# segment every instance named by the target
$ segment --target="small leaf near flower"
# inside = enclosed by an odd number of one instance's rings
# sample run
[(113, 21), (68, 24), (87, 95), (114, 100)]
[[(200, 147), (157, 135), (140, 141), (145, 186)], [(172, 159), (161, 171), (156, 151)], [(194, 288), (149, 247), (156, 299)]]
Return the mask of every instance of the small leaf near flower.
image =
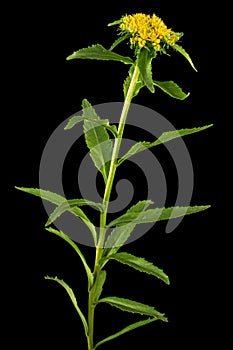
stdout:
[(105, 60), (109, 60), (118, 61), (122, 62), (126, 64), (132, 64), (133, 60), (129, 57), (120, 55), (104, 48), (102, 45), (98, 44), (94, 45), (90, 47), (84, 48), (77, 51), (67, 57), (67, 60), (76, 59), (84, 59)]

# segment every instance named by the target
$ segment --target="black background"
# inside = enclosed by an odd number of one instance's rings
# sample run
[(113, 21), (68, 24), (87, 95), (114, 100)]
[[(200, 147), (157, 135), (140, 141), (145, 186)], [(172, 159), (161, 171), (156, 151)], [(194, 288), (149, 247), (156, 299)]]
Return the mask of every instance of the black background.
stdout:
[[(154, 66), (157, 80), (174, 80), (192, 95), (185, 101), (174, 100), (159, 91), (153, 95), (144, 88), (134, 102), (153, 109), (165, 116), (177, 129), (214, 123), (213, 127), (199, 134), (188, 136), (185, 141), (192, 158), (195, 174), (195, 184), (192, 204), (211, 204), (212, 208), (195, 216), (186, 217), (173, 233), (165, 235), (164, 224), (157, 225), (157, 232), (152, 231), (139, 240), (127, 246), (127, 251), (150, 260), (166, 271), (172, 281), (170, 286), (116, 263), (109, 264), (107, 280), (103, 295), (115, 295), (133, 299), (153, 305), (170, 319), (168, 324), (154, 323), (103, 345), (102, 349), (129, 349), (178, 347), (184, 349), (204, 347), (208, 348), (224, 339), (222, 331), (226, 324), (224, 300), (228, 287), (224, 273), (226, 232), (222, 223), (222, 201), (228, 189), (222, 149), (226, 147), (223, 136), (228, 113), (226, 106), (227, 95), (225, 85), (229, 74), (227, 64), (227, 28), (223, 19), (228, 10), (223, 5), (207, 4), (200, 1), (191, 2), (175, 1), (124, 1), (112, 2), (63, 2), (50, 5), (39, 2), (26, 5), (15, 5), (5, 10), (8, 36), (3, 68), (6, 78), (5, 90), (9, 98), (3, 124), (2, 133), (4, 138), (3, 153), (6, 164), (3, 173), (3, 193), (7, 198), (3, 218), (5, 225), (4, 235), (8, 242), (2, 245), (3, 267), (3, 288), (6, 292), (6, 330), (8, 347), (19, 345), (32, 350), (36, 346), (55, 348), (65, 344), (68, 349), (85, 349), (86, 345), (81, 324), (65, 291), (54, 283), (43, 280), (45, 275), (57, 276), (65, 280), (75, 291), (81, 308), (86, 311), (86, 281), (81, 263), (70, 247), (58, 238), (52, 236), (42, 228), (48, 217), (39, 199), (14, 190), (13, 186), (37, 187), (40, 158), (47, 140), (56, 127), (65, 119), (80, 109), (82, 99), (87, 98), (93, 104), (122, 100), (122, 84), (129, 68), (118, 62), (78, 61), (67, 62), (66, 57), (74, 51), (98, 42), (108, 48), (114, 39), (114, 28), (108, 28), (107, 24), (119, 18), (124, 14), (138, 12), (155, 13), (176, 31), (183, 31), (182, 45), (191, 56), (198, 70), (197, 74), (180, 55), (174, 54), (170, 57), (160, 56)], [(139, 318), (135, 315), (129, 315), (102, 304), (97, 312), (96, 331), (98, 339), (108, 335)], [(81, 246), (89, 262), (93, 262), (94, 249)], [(128, 53), (127, 49), (119, 48), (120, 53)]]

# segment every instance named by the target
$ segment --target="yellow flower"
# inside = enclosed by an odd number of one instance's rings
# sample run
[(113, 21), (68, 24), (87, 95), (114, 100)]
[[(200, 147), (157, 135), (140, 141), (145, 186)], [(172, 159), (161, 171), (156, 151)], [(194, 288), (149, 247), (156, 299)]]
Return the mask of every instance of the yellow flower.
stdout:
[(138, 13), (131, 15), (127, 15), (122, 18), (120, 24), (120, 29), (122, 32), (122, 34), (129, 33), (130, 35), (130, 42), (133, 46), (137, 45), (141, 48), (149, 45), (153, 47), (155, 51), (159, 51), (163, 49), (164, 45), (174, 45), (178, 41), (182, 34), (174, 32), (166, 26), (162, 20), (154, 14), (152, 16), (140, 13)]

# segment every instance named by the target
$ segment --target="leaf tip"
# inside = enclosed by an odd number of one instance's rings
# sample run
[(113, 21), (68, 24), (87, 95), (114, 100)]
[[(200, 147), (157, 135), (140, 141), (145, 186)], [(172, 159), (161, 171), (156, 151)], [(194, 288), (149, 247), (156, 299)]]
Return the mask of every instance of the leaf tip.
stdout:
[(73, 59), (74, 57), (75, 52), (70, 55), (66, 57), (67, 62), (68, 61)]
[(45, 228), (46, 228), (51, 224), (51, 220), (49, 218), (45, 224)]

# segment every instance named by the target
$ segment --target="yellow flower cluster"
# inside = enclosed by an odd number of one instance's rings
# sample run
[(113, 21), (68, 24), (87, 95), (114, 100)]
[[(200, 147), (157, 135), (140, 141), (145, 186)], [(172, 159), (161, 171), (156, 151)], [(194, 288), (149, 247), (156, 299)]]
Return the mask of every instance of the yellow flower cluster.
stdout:
[(179, 40), (180, 36), (178, 35), (166, 26), (162, 20), (154, 14), (152, 16), (140, 13), (131, 15), (127, 15), (123, 17), (120, 25), (121, 32), (129, 32), (131, 35), (130, 41), (132, 45), (137, 44), (140, 48), (145, 47), (147, 43), (151, 43), (156, 51), (161, 50), (161, 46), (164, 42), (164, 44), (173, 45)]

